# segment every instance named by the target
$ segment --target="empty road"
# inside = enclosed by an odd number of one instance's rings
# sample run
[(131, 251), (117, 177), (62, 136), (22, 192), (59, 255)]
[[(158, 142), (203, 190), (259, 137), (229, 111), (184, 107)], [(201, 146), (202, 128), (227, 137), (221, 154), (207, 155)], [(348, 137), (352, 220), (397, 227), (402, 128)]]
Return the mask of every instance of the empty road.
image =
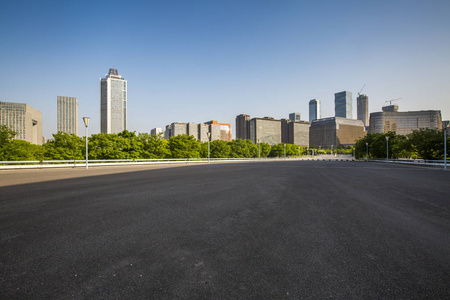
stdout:
[(360, 162), (281, 161), (275, 162), (218, 164), (163, 168), (157, 169), (148, 167), (115, 169), (106, 168), (18, 171), (0, 171), (0, 227), (0, 299), (44, 298), (65, 299), (231, 299), (330, 298), (349, 299), (386, 298), (450, 298), (450, 172), (436, 169)]

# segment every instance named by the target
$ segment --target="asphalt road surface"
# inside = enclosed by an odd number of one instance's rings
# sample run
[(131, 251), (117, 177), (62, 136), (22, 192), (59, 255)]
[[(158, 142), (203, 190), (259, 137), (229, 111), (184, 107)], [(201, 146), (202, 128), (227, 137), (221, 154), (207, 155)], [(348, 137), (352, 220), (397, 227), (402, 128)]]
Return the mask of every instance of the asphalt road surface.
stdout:
[[(49, 170), (33, 171), (38, 178), (40, 173), (48, 181), (0, 187), (0, 299), (44, 298), (65, 299), (174, 299), (178, 298), (235, 299), (325, 298), (354, 299), (383, 298), (450, 298), (450, 173), (444, 170), (360, 162), (287, 161), (283, 162), (242, 163), (138, 170), (86, 177), (95, 170), (65, 170), (51, 171), (54, 179), (45, 177)], [(78, 172), (76, 177), (57, 180), (59, 171), (64, 178), (71, 171)], [(0, 171), (0, 179), (11, 176), (18, 173)]]

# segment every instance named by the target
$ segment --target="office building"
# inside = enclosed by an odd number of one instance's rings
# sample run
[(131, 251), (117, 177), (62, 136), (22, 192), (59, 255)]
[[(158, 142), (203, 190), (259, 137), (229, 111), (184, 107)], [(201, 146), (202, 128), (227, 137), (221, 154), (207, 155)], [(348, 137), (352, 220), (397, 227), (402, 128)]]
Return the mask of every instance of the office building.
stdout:
[(342, 91), (344, 92), (335, 93), (335, 117), (348, 118), (352, 119), (352, 93), (347, 91)]
[(365, 136), (366, 132), (363, 122), (360, 120), (336, 117), (314, 120), (311, 124), (309, 136), (309, 146), (313, 148), (329, 148), (333, 147), (335, 148), (341, 145), (346, 147), (354, 145), (357, 140)]
[(250, 139), (254, 143), (266, 143), (270, 145), (278, 144), (282, 142), (282, 137), (281, 120), (275, 120), (269, 117), (263, 118), (255, 118), (251, 119), (249, 124), (250, 126)]
[(250, 136), (249, 129), (250, 116), (245, 114), (241, 114), (237, 116), (236, 117), (236, 139), (250, 139), (249, 134)]
[(76, 97), (57, 96), (57, 131), (72, 134), (78, 135), (78, 101)]
[(209, 129), (211, 133), (211, 140), (231, 141), (231, 124), (227, 123), (220, 123), (215, 120), (212, 120), (204, 123), (210, 125)]
[(442, 122), (441, 111), (439, 110), (415, 111), (399, 112), (397, 105), (390, 105), (382, 108), (382, 112), (370, 113), (370, 122), (369, 133), (381, 133), (394, 132), (401, 135), (406, 135), (410, 133), (414, 130), (417, 130), (421, 128), (442, 129)]
[(171, 125), (166, 125), (164, 133), (164, 138), (166, 139), (170, 139), (170, 138), (172, 135), (171, 129)]
[(195, 139), (199, 139), (198, 136), (198, 132), (199, 132), (198, 128), (198, 124), (195, 124), (194, 122), (191, 122), (187, 123), (187, 133), (189, 136), (193, 136)]
[(163, 132), (162, 128), (152, 128), (150, 134), (153, 135), (159, 135), (160, 133), (164, 133)]
[(369, 120), (368, 101), (368, 96), (363, 94), (360, 94), (357, 98), (357, 119), (362, 121), (367, 131), (369, 124)]
[(291, 120), (293, 122), (297, 122), (301, 120), (301, 116), (300, 113), (294, 112), (295, 113), (290, 113), (289, 116), (289, 120)]
[(321, 119), (321, 103), (320, 101), (316, 99), (312, 99), (309, 103), (309, 120), (310, 124), (313, 120), (320, 119)]
[(200, 142), (208, 142), (209, 125), (208, 124), (200, 123), (202, 124), (198, 124), (198, 132), (199, 138), (198, 138)]
[(109, 73), (104, 78), (100, 79), (100, 105), (101, 133), (119, 133), (127, 129), (127, 81), (119, 75), (117, 70), (114, 68), (110, 68)]
[(187, 124), (185, 123), (179, 122), (175, 122), (171, 124), (171, 136), (175, 136), (185, 134), (187, 134)]
[(12, 129), (17, 134), (14, 138), (26, 141), (35, 144), (40, 145), (43, 143), (42, 130), (42, 114), (38, 111), (30, 106), (22, 103), (0, 102), (0, 124), (5, 125)]
[(280, 120), (281, 124), (281, 143), (289, 143), (289, 125), (292, 121), (289, 119), (282, 119)]
[(288, 143), (298, 145), (304, 147), (309, 147), (309, 134), (311, 123), (304, 121), (301, 121), (297, 122), (289, 122), (288, 127), (289, 125), (289, 136)]

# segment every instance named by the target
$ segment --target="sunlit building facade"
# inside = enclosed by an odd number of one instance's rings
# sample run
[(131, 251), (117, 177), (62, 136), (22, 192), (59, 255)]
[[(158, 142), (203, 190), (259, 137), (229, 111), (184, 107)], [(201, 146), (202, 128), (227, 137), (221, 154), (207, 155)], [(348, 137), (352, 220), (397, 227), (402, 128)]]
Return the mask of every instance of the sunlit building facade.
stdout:
[(105, 78), (100, 79), (100, 105), (101, 133), (119, 133), (127, 129), (127, 81), (119, 75), (117, 70), (111, 67)]

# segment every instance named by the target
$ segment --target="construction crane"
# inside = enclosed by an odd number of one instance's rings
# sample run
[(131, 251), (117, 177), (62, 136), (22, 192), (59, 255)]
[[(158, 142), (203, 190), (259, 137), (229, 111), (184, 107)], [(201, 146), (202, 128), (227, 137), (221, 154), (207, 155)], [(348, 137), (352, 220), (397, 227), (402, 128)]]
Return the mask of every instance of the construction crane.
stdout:
[(392, 105), (392, 102), (395, 101), (401, 100), (403, 98), (398, 98), (394, 99), (384, 101), (386, 102), (389, 102), (389, 105)]
[(362, 91), (366, 85), (365, 83), (359, 92), (358, 91), (358, 95), (359, 97)]

